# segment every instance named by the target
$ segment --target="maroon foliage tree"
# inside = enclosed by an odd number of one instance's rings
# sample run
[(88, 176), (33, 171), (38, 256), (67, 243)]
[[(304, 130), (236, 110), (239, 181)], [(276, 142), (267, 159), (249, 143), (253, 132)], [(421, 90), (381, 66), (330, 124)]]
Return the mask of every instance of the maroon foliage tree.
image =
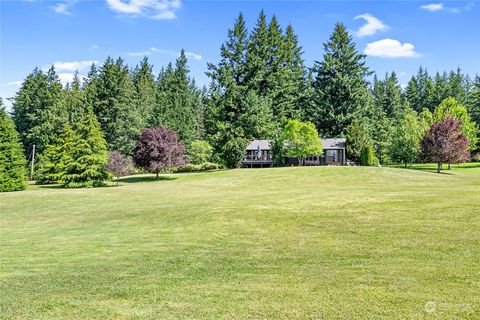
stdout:
[(142, 130), (133, 158), (136, 165), (153, 173), (156, 173), (156, 178), (158, 180), (159, 172), (165, 169), (186, 164), (185, 147), (179, 143), (177, 134), (173, 131), (162, 127), (156, 128), (148, 128)]
[(436, 122), (431, 125), (429, 130), (421, 142), (421, 155), (424, 160), (437, 163), (437, 172), (441, 171), (443, 163), (460, 163), (468, 160), (470, 156), (468, 149), (468, 138), (461, 133), (461, 122), (455, 119), (449, 118)]
[(130, 157), (124, 156), (118, 151), (111, 151), (109, 154), (109, 158), (108, 162), (106, 166), (106, 170), (111, 173), (116, 177), (117, 185), (118, 187), (119, 178), (133, 173), (133, 163)]

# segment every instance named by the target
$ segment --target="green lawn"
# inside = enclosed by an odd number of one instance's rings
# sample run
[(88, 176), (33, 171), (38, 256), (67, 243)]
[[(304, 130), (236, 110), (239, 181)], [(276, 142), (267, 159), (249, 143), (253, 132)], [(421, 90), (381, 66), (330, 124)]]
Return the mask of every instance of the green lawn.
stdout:
[(154, 181), (145, 176), (125, 178), (119, 187), (73, 190), (33, 186), (26, 191), (0, 195), (1, 284), (0, 317), (7, 319), (92, 319), (169, 319), (173, 318), (230, 319), (270, 318), (275, 319), (376, 319), (380, 318), (417, 319), (480, 319), (480, 166), (469, 165), (441, 174), (432, 173), (435, 167), (418, 167), (414, 170), (395, 168), (327, 167), (248, 169), (164, 176), (162, 180)]

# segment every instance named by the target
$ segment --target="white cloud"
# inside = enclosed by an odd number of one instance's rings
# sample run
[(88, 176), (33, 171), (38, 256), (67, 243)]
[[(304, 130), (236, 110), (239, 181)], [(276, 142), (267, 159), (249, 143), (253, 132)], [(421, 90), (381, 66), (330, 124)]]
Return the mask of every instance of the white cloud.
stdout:
[(378, 31), (386, 31), (389, 27), (377, 18), (372, 15), (368, 13), (367, 13), (356, 16), (354, 19), (356, 20), (359, 19), (364, 19), (367, 23), (362, 26), (356, 31), (356, 35), (359, 37), (368, 36), (374, 35)]
[(164, 20), (168, 20), (176, 18), (175, 12), (181, 7), (181, 0), (106, 0), (109, 7), (114, 11), (126, 15), (135, 16), (141, 16), (153, 19)]
[(470, 2), (465, 5), (466, 6), (460, 7), (447, 7), (442, 3), (432, 3), (425, 5), (420, 6), (420, 8), (426, 10), (430, 12), (434, 12), (441, 11), (453, 13), (460, 13), (462, 12), (471, 10), (474, 6), (474, 2)]
[(12, 81), (7, 83), (6, 85), (11, 86), (20, 86), (23, 82), (20, 80), (16, 80), (18, 81)]
[(52, 7), (55, 12), (59, 14), (67, 15), (71, 15), (73, 14), (69, 11), (70, 7), (70, 4), (68, 3), (59, 3), (53, 6)]
[[(93, 63), (97, 64), (98, 62), (99, 61), (87, 60), (82, 60), (84, 61), (80, 61), (60, 62), (54, 62), (54, 66), (57, 71), (82, 71), (90, 67)], [(45, 67), (42, 69), (47, 69), (50, 67)]]
[(98, 49), (99, 47), (99, 46), (95, 44), (90, 47), (93, 49)]
[(432, 4), (422, 5), (421, 8), (423, 9), (431, 12), (440, 11), (444, 9), (444, 7), (442, 3), (430, 3)]
[(132, 56), (147, 56), (151, 54), (151, 52), (149, 51), (146, 51), (142, 52), (128, 52), (127, 55)]
[[(180, 52), (178, 51), (169, 50), (156, 48), (157, 47), (153, 47), (149, 50), (152, 52), (169, 55), (173, 57), (178, 57), (180, 54)], [(196, 60), (201, 60), (203, 59), (202, 55), (197, 53), (186, 51), (185, 50), (185, 55), (188, 59), (189, 58)]]
[[(74, 77), (74, 73), (58, 73), (58, 76), (60, 81), (63, 85), (67, 85), (65, 84), (69, 83), (73, 82)], [(81, 78), (80, 76), (79, 78)]]
[(403, 45), (400, 41), (393, 39), (384, 39), (367, 44), (364, 53), (370, 56), (378, 57), (391, 58), (408, 58), (417, 57), (421, 55), (414, 51), (414, 45), (410, 43), (403, 43)]
[(185, 55), (187, 58), (191, 58), (197, 60), (202, 60), (202, 56), (199, 54), (198, 54), (191, 52), (185, 52)]

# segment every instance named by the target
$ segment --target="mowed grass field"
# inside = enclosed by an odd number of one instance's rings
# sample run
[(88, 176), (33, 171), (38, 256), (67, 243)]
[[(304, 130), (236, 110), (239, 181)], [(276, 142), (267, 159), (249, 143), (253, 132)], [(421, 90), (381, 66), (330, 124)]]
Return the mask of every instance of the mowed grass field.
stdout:
[(430, 171), (394, 168), (331, 167), (244, 169), (203, 173), (169, 175), (156, 182), (149, 176), (137, 176), (123, 179), (119, 187), (71, 190), (49, 187), (32, 186), (26, 191), (0, 195), (1, 284), (0, 317), (6, 319), (314, 319), (480, 319), (480, 166), (468, 165), (439, 175)]

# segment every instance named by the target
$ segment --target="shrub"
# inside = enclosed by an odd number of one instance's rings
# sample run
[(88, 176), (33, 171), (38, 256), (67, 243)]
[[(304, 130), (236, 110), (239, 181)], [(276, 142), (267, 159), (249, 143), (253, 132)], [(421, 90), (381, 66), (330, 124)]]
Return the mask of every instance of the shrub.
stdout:
[(176, 168), (175, 172), (181, 173), (190, 172), (197, 172), (213, 170), (217, 170), (222, 168), (221, 165), (214, 163), (208, 162), (204, 162), (206, 163), (198, 164), (187, 164), (184, 166)]
[(376, 165), (375, 161), (376, 162), (378, 163), (378, 159), (376, 159), (376, 158), (373, 151), (373, 148), (370, 144), (362, 149), (361, 154), (360, 161), (362, 166), (372, 166)]
[(190, 159), (190, 163), (195, 164), (201, 164), (210, 161), (212, 155), (213, 149), (211, 145), (207, 142), (202, 140), (196, 140), (191, 143), (189, 148), (188, 149), (188, 155)]
[(25, 160), (22, 146), (19, 141), (19, 136), (13, 123), (4, 109), (0, 100), (0, 192), (23, 190), (26, 186), (26, 179)]
[(107, 164), (106, 169), (116, 177), (117, 183), (118, 187), (118, 181), (120, 177), (132, 174), (134, 171), (132, 159), (130, 157), (124, 156), (118, 151), (111, 151), (109, 154), (109, 160)]

